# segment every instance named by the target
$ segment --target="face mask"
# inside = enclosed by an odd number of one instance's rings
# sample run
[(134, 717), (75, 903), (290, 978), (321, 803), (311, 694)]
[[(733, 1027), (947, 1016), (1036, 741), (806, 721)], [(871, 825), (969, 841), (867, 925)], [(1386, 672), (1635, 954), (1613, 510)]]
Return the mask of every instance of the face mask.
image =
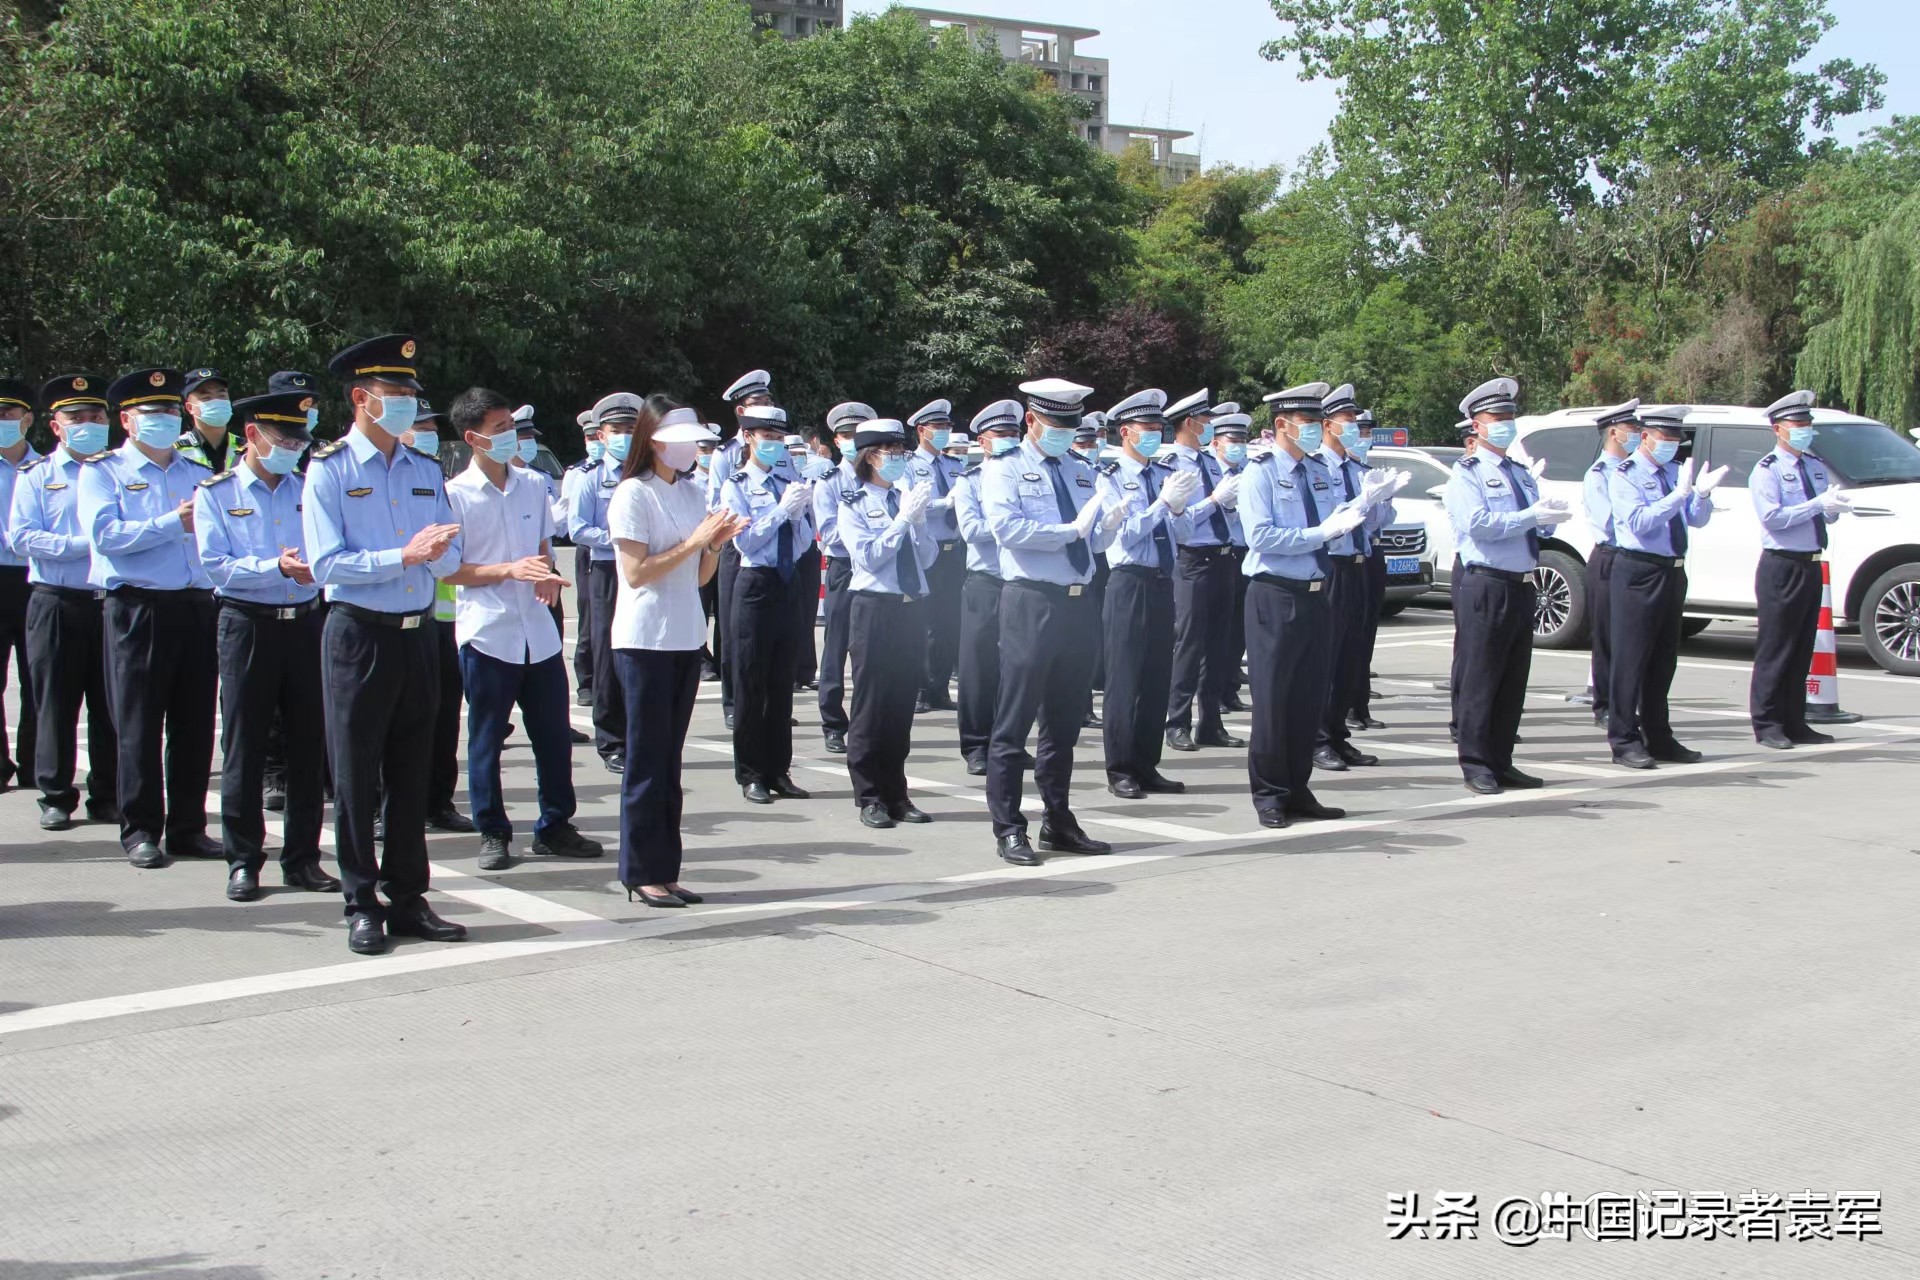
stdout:
[(418, 397), (408, 396), (380, 396), (381, 409), (374, 422), (383, 430), (394, 435), (403, 434), (411, 428), (416, 420), (418, 411)]
[(631, 433), (612, 433), (607, 438), (605, 444), (605, 455), (616, 462), (624, 462), (628, 456), (631, 447), (632, 439)]
[(302, 455), (305, 451), (305, 446), (289, 448), (277, 445), (270, 445), (267, 452), (261, 459), (262, 465), (271, 473), (284, 476), (294, 471)]
[(805, 478), (812, 480), (822, 479), (831, 473), (834, 465), (826, 458), (816, 455), (808, 455), (802, 467), (802, 472)]
[(311, 432), (317, 425), (319, 417), (319, 412), (317, 408), (310, 408), (305, 411), (308, 429)]
[(415, 429), (411, 431), (412, 441), (412, 447), (420, 451), (437, 456), (439, 452), (439, 440), (437, 432), (424, 429)]
[(1045, 427), (1042, 432), (1038, 445), (1043, 454), (1050, 458), (1061, 458), (1069, 449), (1073, 440), (1074, 430), (1069, 427)]
[(1664, 465), (1673, 461), (1679, 450), (1680, 441), (1672, 440), (1656, 440), (1653, 445), (1652, 456), (1659, 464)]
[(487, 458), (497, 463), (509, 463), (516, 455), (518, 442), (517, 437), (512, 431), (503, 434), (487, 438), (488, 442), (485, 448)]
[(1814, 439), (1815, 429), (1810, 426), (1805, 427), (1792, 427), (1788, 429), (1787, 440), (1789, 446), (1798, 452), (1804, 452), (1810, 447)]
[(1210, 424), (1201, 428), (1199, 435), (1199, 444), (1202, 446), (1207, 446), (1211, 444), (1215, 433), (1214, 427)]
[(589, 463), (596, 463), (600, 461), (605, 452), (605, 444), (599, 440), (589, 441), (586, 447), (587, 456)]
[(855, 451), (853, 447), (853, 435), (840, 436), (836, 434), (834, 441), (838, 456), (842, 459), (850, 459)]
[(890, 484), (897, 481), (906, 471), (906, 460), (904, 456), (897, 457), (889, 455), (882, 458), (877, 469), (878, 476)]
[(931, 449), (936, 452), (943, 451), (948, 447), (951, 436), (951, 430), (937, 429), (932, 432)]
[(537, 440), (530, 438), (517, 440), (516, 453), (518, 460), (527, 463), (532, 463), (537, 455), (538, 445)]
[(1160, 451), (1163, 441), (1163, 432), (1157, 431), (1141, 431), (1135, 443), (1135, 449), (1143, 457), (1152, 458)]
[(181, 417), (172, 414), (135, 412), (134, 417), (136, 439), (142, 444), (155, 448), (171, 445), (179, 436), (181, 427)]
[(1238, 466), (1244, 464), (1247, 456), (1247, 445), (1236, 443), (1226, 445), (1224, 449), (1225, 460), (1231, 465)]
[(1310, 454), (1319, 451), (1324, 442), (1324, 428), (1319, 422), (1300, 426), (1297, 435), (1297, 446), (1302, 452)]
[(108, 429), (104, 423), (89, 423), (72, 423), (64, 429), (64, 440), (71, 453), (81, 456), (90, 455), (101, 451), (107, 443)]
[(199, 419), (204, 425), (218, 429), (227, 426), (231, 418), (232, 408), (231, 401), (227, 399), (220, 399), (201, 403), (197, 408)]
[(996, 457), (1001, 456), (1015, 449), (1018, 445), (1018, 439), (1013, 437), (997, 436), (989, 440), (987, 446), (989, 456)]
[(1365, 463), (1372, 446), (1371, 440), (1356, 438), (1345, 441), (1347, 452), (1355, 461)]
[(710, 453), (703, 453), (698, 456), (696, 465), (703, 470), (710, 470), (711, 466), (712, 456)]
[(22, 437), (21, 420), (17, 419), (0, 420), (0, 449), (10, 448), (19, 443)]
[(1504, 450), (1512, 444), (1517, 437), (1517, 425), (1512, 419), (1503, 419), (1485, 425), (1483, 429), (1483, 437), (1486, 442), (1497, 448)]
[(656, 443), (655, 448), (660, 460), (670, 469), (677, 472), (682, 472), (693, 466), (699, 456), (698, 451), (699, 447), (697, 441), (681, 441), (677, 442)]
[(754, 458), (770, 470), (789, 457), (788, 446), (783, 442), (759, 441), (753, 445)]
[(1639, 432), (1633, 432), (1628, 434), (1622, 446), (1628, 454), (1638, 451), (1642, 445), (1643, 435)]

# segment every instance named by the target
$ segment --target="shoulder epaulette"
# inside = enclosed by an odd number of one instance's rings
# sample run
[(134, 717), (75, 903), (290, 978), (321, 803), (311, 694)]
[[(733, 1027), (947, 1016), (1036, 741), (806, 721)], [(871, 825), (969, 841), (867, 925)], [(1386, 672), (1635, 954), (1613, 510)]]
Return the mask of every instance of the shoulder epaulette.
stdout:
[(1169, 469), (1174, 469), (1177, 465), (1177, 456), (1169, 453), (1160, 453), (1154, 458), (1151, 465), (1158, 466)]
[(439, 461), (438, 455), (418, 448), (410, 444), (404, 446), (414, 454), (437, 465)]
[(199, 466), (211, 472), (212, 468), (211, 464), (189, 454), (184, 454), (185, 462)]
[(1762, 458), (1759, 466), (1766, 467), (1771, 467), (1775, 462), (1777, 455), (1773, 453), (1769, 453)]
[(311, 458), (316, 459), (325, 459), (341, 451), (348, 443), (347, 438), (343, 436), (312, 451)]
[(1097, 464), (1095, 469), (1104, 475), (1114, 475), (1119, 469), (1119, 464), (1116, 460)]
[(27, 473), (47, 460), (50, 455), (43, 455), (28, 462), (19, 469), (21, 474)]
[(1629, 457), (1620, 461), (1615, 468), (1616, 471), (1623, 473), (1631, 468), (1633, 464), (1633, 459), (1630, 455)]
[(1480, 460), (1478, 454), (1470, 454), (1463, 457), (1457, 465), (1461, 467), (1476, 468)]
[(985, 459), (981, 462), (976, 462), (965, 467), (961, 473), (964, 476), (971, 476), (980, 473)]
[(77, 459), (83, 464), (91, 464), (101, 462), (108, 459), (114, 455), (114, 450), (108, 449)]
[(1603, 453), (1596, 461), (1590, 469), (1591, 472), (1597, 473), (1604, 470), (1609, 457)]
[(1252, 460), (1253, 464), (1258, 465), (1264, 465), (1273, 463), (1278, 456), (1278, 452), (1267, 452)]
[(236, 474), (236, 468), (231, 468), (198, 482), (198, 487), (211, 488), (223, 481), (232, 477)]
[(728, 477), (728, 482), (742, 482), (746, 480), (748, 476), (748, 471), (744, 468), (735, 472)]
[(842, 491), (839, 495), (840, 502), (844, 505), (853, 506), (858, 504), (864, 496), (862, 488), (856, 488)]

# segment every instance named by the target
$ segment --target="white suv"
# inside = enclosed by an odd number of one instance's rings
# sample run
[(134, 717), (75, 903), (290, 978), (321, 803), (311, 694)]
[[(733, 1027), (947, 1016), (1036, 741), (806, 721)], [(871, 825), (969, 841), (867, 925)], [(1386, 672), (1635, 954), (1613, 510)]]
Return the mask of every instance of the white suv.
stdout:
[[(1881, 423), (1832, 410), (1815, 409), (1815, 452), (1854, 502), (1853, 513), (1830, 524), (1829, 560), (1836, 628), (1859, 630), (1870, 654), (1886, 671), (1920, 676), (1920, 447)], [(1760, 527), (1747, 489), (1750, 472), (1775, 445), (1774, 433), (1761, 409), (1696, 405), (1685, 420), (1689, 433), (1681, 457), (1700, 456), (1703, 466), (1728, 466), (1728, 475), (1713, 496), (1715, 512), (1707, 527), (1690, 532), (1688, 557), (1687, 633), (1693, 635), (1717, 618), (1753, 618), (1756, 608), (1753, 583), (1760, 554)], [(1554, 648), (1578, 647), (1588, 640), (1584, 580), (1593, 538), (1583, 514), (1557, 528), (1543, 545), (1535, 643)], [(1544, 461), (1543, 495), (1565, 498), (1581, 513), (1584, 475), (1599, 455), (1600, 433), (1593, 423), (1595, 408), (1576, 408), (1520, 418), (1516, 457)]]

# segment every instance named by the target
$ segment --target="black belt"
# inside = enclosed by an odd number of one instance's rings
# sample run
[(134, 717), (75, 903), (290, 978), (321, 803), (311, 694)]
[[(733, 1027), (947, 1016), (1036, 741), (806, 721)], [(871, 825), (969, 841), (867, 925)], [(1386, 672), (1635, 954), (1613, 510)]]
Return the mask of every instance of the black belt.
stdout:
[(420, 628), (431, 613), (431, 609), (410, 613), (392, 613), (374, 610), (353, 604), (335, 601), (332, 608), (355, 620), (373, 625), (400, 630), (411, 630)]
[(269, 621), (291, 621), (312, 613), (319, 607), (319, 597), (290, 606), (274, 606), (223, 597), (218, 597), (218, 603), (224, 608), (231, 609), (255, 619)]
[(1808, 563), (1821, 563), (1824, 559), (1824, 551), (1801, 551), (1767, 548), (1763, 548), (1763, 554)]
[(1253, 576), (1253, 581), (1284, 588), (1298, 594), (1312, 594), (1321, 592), (1325, 589), (1326, 579), (1301, 580), (1270, 573), (1261, 573)]
[(1111, 572), (1161, 581), (1171, 581), (1171, 573), (1153, 566), (1130, 564), (1111, 565)]
[(1464, 572), (1478, 574), (1513, 583), (1521, 583), (1529, 581), (1531, 576), (1530, 572), (1507, 571), (1480, 564), (1468, 564), (1463, 566)]
[(938, 550), (942, 553), (950, 552), (961, 546), (961, 542), (957, 539), (952, 541), (942, 542), (938, 544)]
[(851, 564), (851, 557), (848, 555), (834, 555), (831, 553), (826, 553), (828, 560), (842, 563)]
[(1178, 553), (1182, 556), (1191, 556), (1202, 559), (1224, 558), (1235, 554), (1238, 549), (1229, 544), (1216, 546), (1181, 546)]
[(1009, 579), (1004, 581), (1003, 586), (1027, 588), (1052, 596), (1063, 599), (1084, 597), (1092, 584), (1079, 584), (1065, 585), (1025, 579)]
[(211, 588), (157, 589), (127, 585), (123, 585), (109, 590), (110, 595), (159, 603), (169, 603), (211, 600), (213, 595)]
[(1358, 564), (1365, 564), (1368, 558), (1365, 553), (1356, 553), (1332, 556), (1331, 560), (1335, 565)]
[(59, 597), (78, 600), (97, 601), (104, 599), (105, 592), (97, 589), (89, 588), (76, 588), (47, 583), (32, 583), (32, 590), (46, 592)]
[(915, 603), (924, 597), (908, 595), (904, 593), (869, 590), (850, 590), (848, 594), (858, 596), (862, 596), (905, 604)]
[(1616, 548), (1616, 555), (1669, 569), (1684, 568), (1684, 557), (1665, 556), (1624, 548)]
[(967, 579), (979, 578), (989, 581), (998, 586), (1004, 586), (1005, 580), (998, 575), (982, 570), (967, 570)]

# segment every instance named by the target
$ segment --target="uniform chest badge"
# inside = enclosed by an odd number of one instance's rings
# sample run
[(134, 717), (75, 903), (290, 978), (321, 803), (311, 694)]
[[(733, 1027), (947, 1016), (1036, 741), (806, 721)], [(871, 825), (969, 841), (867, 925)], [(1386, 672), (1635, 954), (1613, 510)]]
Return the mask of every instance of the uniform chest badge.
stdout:
[(1799, 481), (1798, 475), (1790, 471), (1782, 474), (1781, 478), (1783, 485), (1798, 487)]
[(413, 496), (426, 497), (431, 497), (435, 496), (435, 491), (431, 488), (413, 488), (411, 492)]
[(250, 508), (232, 508), (227, 510), (228, 515), (234, 517), (246, 517), (254, 514), (254, 509)]
[(1140, 487), (1138, 483), (1134, 482), (1125, 482), (1122, 487), (1126, 490), (1131, 491), (1138, 490)]
[(1295, 487), (1294, 482), (1290, 480), (1276, 480), (1276, 486), (1280, 489), (1291, 492)]
[(1076, 484), (1078, 487), (1090, 489), (1093, 487), (1092, 482), (1084, 477), (1076, 477)]
[(879, 510), (871, 510), (865, 513), (869, 519), (882, 519), (886, 518), (884, 512)]
[(1038, 482), (1043, 478), (1037, 473), (1028, 472), (1023, 475), (1023, 480), (1030, 482)]
[(1312, 481), (1312, 487), (1316, 493), (1323, 493), (1328, 491), (1328, 486), (1325, 482), (1318, 480)]
[(355, 498), (362, 498), (371, 495), (374, 490), (370, 487), (362, 487), (360, 488), (348, 489), (346, 492), (347, 496)]
[(125, 486), (128, 491), (135, 492), (147, 490), (149, 486), (148, 482), (130, 482)]
[(69, 486), (67, 482), (62, 481), (60, 482), (51, 482), (44, 485), (44, 489), (48, 491), (56, 491), (65, 489)]

